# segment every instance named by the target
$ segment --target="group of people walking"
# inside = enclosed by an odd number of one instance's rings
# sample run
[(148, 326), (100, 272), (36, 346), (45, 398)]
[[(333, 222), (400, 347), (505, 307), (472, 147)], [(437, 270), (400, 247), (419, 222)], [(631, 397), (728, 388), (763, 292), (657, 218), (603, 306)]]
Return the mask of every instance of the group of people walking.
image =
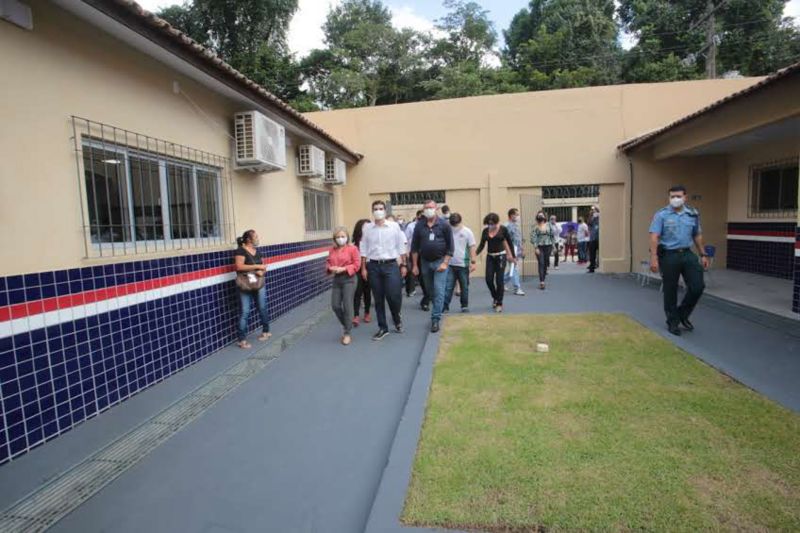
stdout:
[[(469, 312), (469, 280), (476, 267), (477, 257), (486, 249), (485, 278), (495, 312), (502, 313), (505, 291), (524, 297), (519, 274), (519, 261), (524, 259), (519, 209), (508, 210), (508, 221), (502, 225), (497, 212), (485, 215), (479, 242), (470, 228), (466, 227), (460, 214), (444, 206), (438, 212), (435, 200), (426, 201), (414, 220), (406, 224), (387, 215), (385, 202), (378, 200), (372, 203), (372, 219), (358, 220), (351, 236), (346, 227), (337, 227), (332, 234), (333, 244), (326, 261), (326, 272), (332, 276), (331, 305), (342, 327), (341, 344), (350, 345), (352, 329), (360, 324), (363, 305), (363, 323), (370, 323), (373, 303), (378, 329), (371, 339), (378, 341), (390, 334), (386, 305), (396, 333), (404, 332), (401, 310), (403, 291), (409, 298), (416, 293), (416, 283), (422, 288), (421, 309), (431, 313), (431, 332), (438, 332), (443, 313), (449, 312), (457, 285), (461, 312)], [(670, 331), (679, 335), (678, 324), (693, 330), (689, 316), (702, 290), (702, 269), (685, 254), (693, 242), (702, 247), (698, 213), (670, 196), (671, 205), (657, 213), (650, 231), (654, 253), (651, 262), (655, 272), (663, 264), (665, 310)], [(258, 251), (259, 238), (255, 230), (248, 230), (237, 241), (238, 247), (234, 254), (241, 309), (238, 331), (240, 348), (249, 348), (247, 333), (250, 308), (255, 300), (262, 323), (261, 342), (270, 338), (265, 279), (266, 267)], [(551, 254), (555, 256), (554, 268), (558, 268), (560, 229), (555, 218), (539, 211), (529, 237), (537, 258), (539, 289), (545, 290)], [(579, 262), (588, 262), (587, 272), (595, 272), (599, 245), (599, 209), (593, 205), (587, 224), (580, 220), (572, 240), (567, 234), (566, 250), (577, 248)], [(691, 290), (681, 306), (677, 306), (677, 280), (682, 274)], [(686, 190), (680, 187), (669, 194), (682, 198)], [(705, 267), (707, 262), (701, 251)]]

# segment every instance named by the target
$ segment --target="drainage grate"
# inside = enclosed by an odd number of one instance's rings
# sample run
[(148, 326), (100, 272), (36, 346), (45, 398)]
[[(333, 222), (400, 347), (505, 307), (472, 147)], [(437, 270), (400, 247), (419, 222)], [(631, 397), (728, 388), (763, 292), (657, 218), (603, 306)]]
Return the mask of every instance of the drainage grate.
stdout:
[(78, 507), (127, 470), (237, 387), (261, 371), (279, 356), (281, 352), (296, 342), (331, 314), (326, 311), (315, 315), (284, 335), (273, 344), (234, 365), (163, 411), (45, 485), (39, 488), (0, 514), (0, 532), (35, 532), (44, 531)]

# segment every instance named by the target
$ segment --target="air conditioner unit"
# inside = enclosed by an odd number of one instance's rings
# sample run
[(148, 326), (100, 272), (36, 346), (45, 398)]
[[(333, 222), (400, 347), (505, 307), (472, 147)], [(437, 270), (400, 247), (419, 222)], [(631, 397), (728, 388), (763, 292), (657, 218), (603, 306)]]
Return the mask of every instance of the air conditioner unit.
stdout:
[(326, 166), (324, 182), (327, 184), (344, 185), (346, 182), (346, 165), (343, 160), (336, 158), (328, 158), (326, 161)]
[(256, 111), (235, 113), (235, 168), (240, 169), (247, 169), (253, 171), (271, 171), (284, 170), (286, 166), (286, 143), (285, 130), (283, 126)]
[(298, 156), (297, 175), (307, 177), (323, 177), (325, 174), (326, 165), (325, 152), (321, 149), (312, 145), (300, 145), (298, 148)]

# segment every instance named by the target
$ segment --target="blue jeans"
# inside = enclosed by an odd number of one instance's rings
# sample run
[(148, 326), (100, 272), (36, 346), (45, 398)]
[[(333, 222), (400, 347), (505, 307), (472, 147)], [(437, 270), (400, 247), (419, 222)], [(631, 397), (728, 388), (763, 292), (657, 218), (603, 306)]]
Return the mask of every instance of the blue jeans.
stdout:
[(461, 289), (460, 300), (461, 309), (464, 309), (468, 307), (469, 267), (450, 266), (448, 271), (445, 295), (444, 309), (449, 311), (449, 306), (452, 300), (453, 294), (456, 283), (457, 281)]
[(264, 333), (269, 332), (269, 313), (267, 301), (266, 285), (256, 292), (248, 291), (239, 291), (241, 309), (241, 313), (238, 326), (238, 337), (239, 341), (245, 341), (248, 333), (248, 321), (253, 300), (255, 297)]
[(382, 263), (369, 261), (367, 263), (368, 279), (372, 293), (378, 324), (380, 330), (388, 330), (388, 325), (386, 317), (385, 302), (388, 302), (393, 321), (396, 326), (402, 323), (400, 311), (402, 303), (402, 290), (403, 282), (397, 262)]
[(423, 281), (429, 293), (429, 296), (432, 302), (431, 313), (431, 317), (432, 321), (439, 321), (443, 312), (448, 273), (447, 269), (441, 272), (436, 271), (442, 263), (442, 259), (431, 261), (420, 259), (420, 270)]
[[(511, 280), (514, 289), (520, 289), (521, 287), (520, 277), (519, 270), (519, 265), (510, 264), (507, 271), (504, 275), (504, 284), (508, 284), (509, 280)], [(517, 257), (519, 256), (521, 251), (520, 247), (515, 246), (515, 253)]]
[(588, 243), (587, 241), (583, 241), (578, 243), (578, 257), (580, 262), (584, 262), (587, 261), (587, 247)]

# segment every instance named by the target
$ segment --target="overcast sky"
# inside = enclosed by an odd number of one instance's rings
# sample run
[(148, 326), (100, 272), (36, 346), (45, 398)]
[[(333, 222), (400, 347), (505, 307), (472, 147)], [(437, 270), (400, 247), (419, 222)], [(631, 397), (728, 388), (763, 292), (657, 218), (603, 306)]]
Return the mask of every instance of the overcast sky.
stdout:
[[(291, 50), (301, 56), (306, 55), (311, 49), (323, 47), (323, 36), (321, 28), (330, 7), (338, 4), (342, 0), (299, 0), (299, 8), (291, 23), (288, 41)], [(394, 25), (398, 27), (408, 27), (422, 31), (432, 29), (435, 20), (443, 15), (445, 11), (439, 0), (384, 0), (384, 4), (388, 6), (392, 12)], [(502, 40), (502, 30), (507, 28), (513, 15), (529, 3), (525, 0), (493, 0), (489, 2), (479, 2), (483, 5), (491, 5), (490, 16), (494, 23)], [(151, 11), (180, 2), (173, 0), (137, 0), (143, 7)], [(796, 17), (800, 21), (800, 0), (791, 0), (786, 6), (784, 15)], [(631, 42), (623, 37), (623, 46), (629, 47)]]

